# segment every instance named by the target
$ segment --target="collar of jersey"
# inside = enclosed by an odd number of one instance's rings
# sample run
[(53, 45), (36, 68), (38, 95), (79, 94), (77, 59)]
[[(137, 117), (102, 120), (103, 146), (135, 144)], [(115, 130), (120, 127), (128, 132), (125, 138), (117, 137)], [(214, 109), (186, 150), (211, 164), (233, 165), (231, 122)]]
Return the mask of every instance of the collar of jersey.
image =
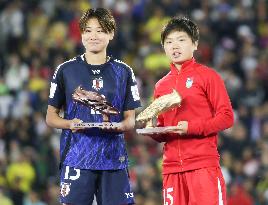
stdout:
[(176, 75), (181, 74), (179, 73), (183, 73), (187, 71), (192, 68), (193, 68), (194, 63), (195, 65), (195, 60), (196, 59), (192, 58), (191, 59), (184, 62), (181, 67), (181, 69), (179, 72), (178, 70), (174, 64), (172, 62), (170, 65), (171, 70), (171, 74)]
[(102, 68), (103, 68), (107, 66), (113, 59), (113, 57), (112, 56), (108, 56), (109, 58), (110, 59), (106, 62), (102, 64), (97, 65), (93, 65), (86, 62), (85, 58), (85, 54), (84, 54), (80, 56), (80, 59), (83, 64), (87, 64), (86, 65), (91, 67), (92, 68), (99, 68), (97, 69)]

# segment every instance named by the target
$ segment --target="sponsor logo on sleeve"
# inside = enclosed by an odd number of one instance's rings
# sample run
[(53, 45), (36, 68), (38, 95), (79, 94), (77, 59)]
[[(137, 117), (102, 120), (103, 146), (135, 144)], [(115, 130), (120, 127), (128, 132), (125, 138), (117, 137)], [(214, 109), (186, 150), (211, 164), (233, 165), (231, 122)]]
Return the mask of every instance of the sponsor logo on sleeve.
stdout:
[(140, 98), (137, 85), (133, 85), (135, 86), (131, 86), (131, 90), (134, 101), (136, 101), (140, 100)]
[(57, 86), (57, 84), (52, 82), (51, 81), (50, 91), (49, 98), (53, 98), (54, 97)]

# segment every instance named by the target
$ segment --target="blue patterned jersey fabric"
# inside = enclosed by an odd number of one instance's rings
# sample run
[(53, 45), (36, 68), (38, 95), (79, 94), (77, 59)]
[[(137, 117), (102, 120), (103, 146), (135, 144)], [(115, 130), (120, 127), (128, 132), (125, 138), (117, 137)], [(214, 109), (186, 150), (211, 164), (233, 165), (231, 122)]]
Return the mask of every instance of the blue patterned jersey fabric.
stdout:
[[(54, 73), (50, 86), (50, 91), (48, 104), (57, 108), (63, 108), (64, 112), (64, 119), (70, 119), (77, 118), (85, 122), (102, 122), (103, 118), (101, 114), (82, 104), (73, 101), (72, 96), (75, 89), (79, 86), (86, 90), (96, 92), (106, 97), (106, 100), (119, 110), (120, 114), (110, 116), (110, 122), (119, 122), (123, 120), (124, 111), (132, 110), (140, 106), (139, 94), (134, 74), (131, 68), (121, 61), (111, 58), (105, 64), (99, 65), (91, 65), (86, 63), (85, 58), (83, 54), (58, 66)], [(61, 136), (60, 147), (61, 157), (66, 146), (67, 139), (70, 138), (70, 146), (63, 164), (80, 169), (105, 170), (124, 169), (128, 164), (128, 160), (123, 133), (113, 132), (107, 132), (97, 128), (91, 128), (79, 132), (73, 133), (69, 130), (63, 130)]]

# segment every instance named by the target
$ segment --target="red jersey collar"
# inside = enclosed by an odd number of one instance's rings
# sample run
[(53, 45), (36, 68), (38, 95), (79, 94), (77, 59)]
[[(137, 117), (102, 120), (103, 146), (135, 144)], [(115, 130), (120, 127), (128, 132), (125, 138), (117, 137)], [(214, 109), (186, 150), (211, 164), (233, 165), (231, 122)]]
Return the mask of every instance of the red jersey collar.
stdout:
[(170, 65), (172, 75), (173, 74), (178, 75), (180, 73), (184, 72), (190, 68), (191, 68), (194, 63), (195, 63), (195, 59), (193, 58), (191, 58), (191, 59), (184, 62), (183, 63), (181, 67), (181, 69), (179, 72), (178, 70), (174, 64), (172, 62)]

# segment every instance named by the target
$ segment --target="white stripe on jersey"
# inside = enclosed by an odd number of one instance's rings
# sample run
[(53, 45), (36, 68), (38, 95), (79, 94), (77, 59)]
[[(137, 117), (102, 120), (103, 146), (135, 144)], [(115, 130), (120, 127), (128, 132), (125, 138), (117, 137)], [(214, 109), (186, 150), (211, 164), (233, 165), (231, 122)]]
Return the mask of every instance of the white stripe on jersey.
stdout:
[(75, 57), (71, 59), (67, 61), (66, 61), (59, 65), (58, 66), (55, 71), (53, 75), (53, 79), (55, 79), (58, 71), (60, 67), (66, 63), (73, 61), (77, 60), (76, 59), (76, 57)]
[(130, 66), (123, 62), (117, 59), (114, 59), (114, 61), (122, 64), (126, 66), (130, 69), (132, 74), (132, 78), (133, 82), (136, 82), (136, 80), (133, 70)]
[(85, 54), (86, 53), (83, 54), (80, 56), (83, 61), (85, 61), (85, 56), (84, 58)]
[(218, 194), (219, 200), (219, 205), (224, 205), (222, 195), (222, 191), (220, 181), (218, 177), (218, 190), (219, 196)]

